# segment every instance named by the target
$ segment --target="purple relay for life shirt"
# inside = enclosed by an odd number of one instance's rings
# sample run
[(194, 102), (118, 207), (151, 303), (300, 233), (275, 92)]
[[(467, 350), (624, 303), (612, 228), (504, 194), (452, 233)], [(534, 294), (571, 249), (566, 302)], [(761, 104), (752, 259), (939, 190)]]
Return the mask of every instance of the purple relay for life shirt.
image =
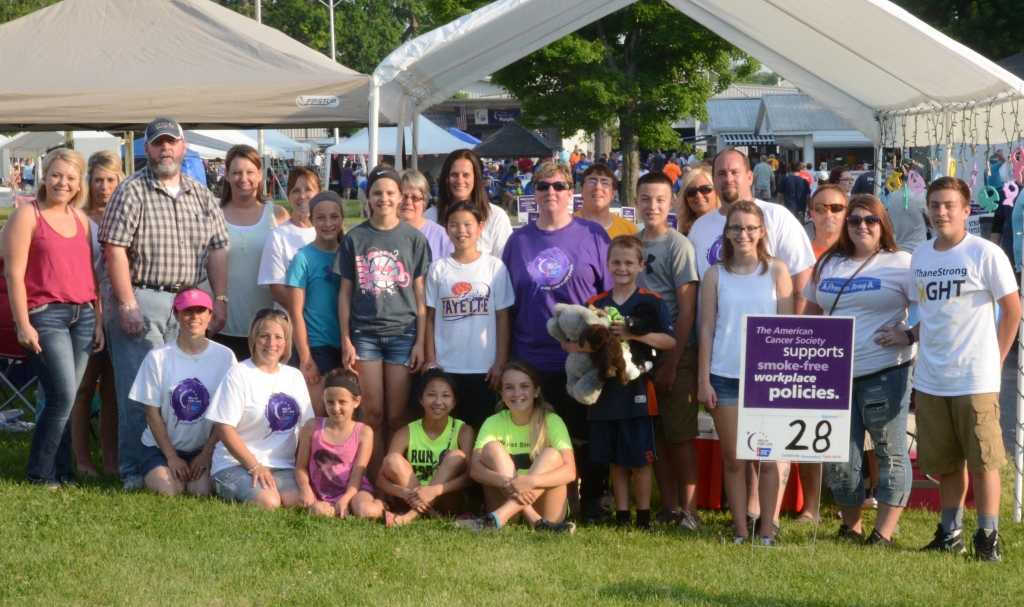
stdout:
[(515, 231), (506, 245), (502, 258), (509, 271), (515, 295), (512, 316), (511, 356), (515, 359), (529, 362), (541, 371), (563, 371), (567, 356), (556, 339), (549, 334), (546, 327), (554, 306), (559, 303), (585, 305), (589, 298), (612, 288), (614, 284), (606, 265), (607, 250), (610, 241), (604, 229), (596, 223), (573, 216), (572, 224), (554, 231), (543, 230), (531, 223)]

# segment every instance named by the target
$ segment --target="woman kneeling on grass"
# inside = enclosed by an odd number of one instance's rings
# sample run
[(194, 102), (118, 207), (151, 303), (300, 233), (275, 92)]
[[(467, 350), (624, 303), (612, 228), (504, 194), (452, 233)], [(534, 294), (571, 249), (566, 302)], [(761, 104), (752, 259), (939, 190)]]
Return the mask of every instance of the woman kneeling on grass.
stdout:
[(449, 415), (456, 404), (456, 380), (436, 367), (425, 373), (419, 400), (424, 410), (424, 418), (413, 422), (398, 431), (392, 440), (377, 480), (380, 490), (405, 502), (410, 507), (407, 512), (396, 519), (396, 524), (405, 524), (414, 520), (420, 515), (437, 516), (438, 512), (455, 513), (463, 507), (465, 500), (465, 489), (471, 482), (468, 474), (465, 454), (472, 451), (474, 436), (473, 428)]
[(281, 364), (291, 353), (291, 324), (285, 311), (267, 308), (259, 311), (250, 325), (249, 336), (251, 358), (231, 367), (214, 395), (206, 418), (214, 423), (219, 442), (215, 448), (211, 473), (217, 495), (228, 500), (255, 504), (271, 510), (299, 505), (300, 496), (294, 475), (297, 436), (300, 425), (314, 416), (304, 377), (299, 370)]
[(323, 400), (328, 417), (319, 417), (306, 421), (300, 432), (294, 475), (302, 504), (316, 515), (343, 517), (351, 516), (377, 518), (383, 514), (387, 525), (393, 524), (394, 515), (386, 511), (382, 502), (374, 497), (373, 488), (365, 474), (373, 446), (373, 429), (354, 419), (354, 414), (361, 402), (358, 376), (354, 372), (344, 369), (335, 369), (325, 376)]
[(210, 403), (210, 389), (215, 389), (232, 366), (237, 362), (231, 350), (225, 346), (211, 342), (205, 335), (213, 314), (213, 302), (209, 295), (192, 285), (180, 290), (173, 302), (173, 313), (181, 328), (175, 341), (151, 350), (145, 357), (128, 397), (145, 405), (148, 425), (141, 438), (144, 448), (142, 472), (148, 490), (172, 496), (186, 492), (198, 495), (211, 495), (210, 467), (217, 438), (212, 433), (213, 423), (204, 418)]
[(570, 438), (564, 422), (542, 398), (536, 371), (527, 363), (512, 360), (504, 369), (501, 378), (502, 409), (484, 422), (475, 444), (470, 470), (470, 477), (484, 486), (485, 502), (490, 512), (476, 519), (460, 520), (457, 524), (477, 531), (499, 528), (520, 515), (537, 530), (574, 533), (575, 525), (565, 521), (568, 509), (566, 485), (576, 479), (576, 467)]

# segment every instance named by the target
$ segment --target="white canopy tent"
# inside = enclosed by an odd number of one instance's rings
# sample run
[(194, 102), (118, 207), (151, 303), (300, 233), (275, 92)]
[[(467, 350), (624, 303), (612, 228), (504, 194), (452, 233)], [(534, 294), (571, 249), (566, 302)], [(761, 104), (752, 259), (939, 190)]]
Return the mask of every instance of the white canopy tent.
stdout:
[[(414, 154), (413, 159), (420, 154), (447, 154), (458, 149), (472, 147), (464, 141), (452, 135), (423, 116), (418, 115), (417, 126), (418, 142), (414, 145), (413, 126), (405, 126), (404, 147), (405, 152)], [(364, 128), (347, 139), (327, 148), (327, 152), (333, 154), (369, 154), (370, 145), (368, 129)], [(380, 128), (383, 144), (378, 149), (379, 154), (396, 155), (397, 127)]]
[[(308, 163), (308, 156), (313, 147), (311, 144), (303, 143), (295, 140), (274, 129), (263, 129), (265, 147), (269, 146), (282, 151), (282, 155), (278, 158), (289, 159), (294, 159), (303, 164)], [(251, 139), (257, 139), (257, 130), (242, 130), (240, 132)]]
[[(185, 130), (185, 138), (188, 143), (207, 148), (225, 152), (235, 145), (248, 145), (257, 149), (257, 142), (255, 137), (249, 137), (240, 130)], [(265, 141), (264, 148), (266, 156), (277, 158), (283, 157), (285, 151)], [(219, 157), (223, 158), (223, 153)]]
[[(64, 146), (66, 141), (64, 132), (48, 131), (44, 132), (26, 132), (20, 133), (0, 144), (0, 150), (7, 151), (12, 158), (36, 158), (44, 155), (50, 150)], [(100, 131), (73, 131), (74, 140), (97, 139), (108, 139), (113, 140), (114, 136), (108, 133)]]
[[(884, 147), (932, 146), (944, 167), (949, 167), (953, 146), (995, 141), (1020, 142), (1024, 134), (1018, 111), (1024, 92), (1024, 81), (975, 52), (942, 34), (887, 0), (666, 0), (669, 4), (760, 61), (853, 125), (876, 145), (876, 158), (882, 158)], [(380, 115), (390, 117), (401, 127), (422, 112), (465, 87), (564, 36), (631, 3), (636, 0), (500, 0), (406, 43), (386, 58), (373, 73), (370, 95), (369, 166), (376, 164)], [(1019, 371), (1016, 443), (1015, 521), (1020, 521), (1024, 488), (1024, 371)], [(881, 182), (882, 162), (875, 162), (876, 188)], [(906, 57), (923, 58), (908, 67)]]

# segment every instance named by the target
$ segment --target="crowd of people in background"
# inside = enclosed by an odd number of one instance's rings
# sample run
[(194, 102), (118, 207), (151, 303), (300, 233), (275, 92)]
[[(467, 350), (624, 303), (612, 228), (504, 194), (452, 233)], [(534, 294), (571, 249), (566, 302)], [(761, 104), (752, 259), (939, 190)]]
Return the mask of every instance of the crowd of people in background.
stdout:
[[(999, 470), (1006, 462), (999, 425), (1000, 371), (1022, 316), (1015, 271), (1000, 246), (966, 233), (971, 191), (958, 178), (936, 178), (922, 198), (895, 191), (884, 200), (857, 190), (850, 171), (841, 167), (822, 177), (764, 155), (758, 163), (733, 148), (706, 159), (653, 151), (635, 183), (637, 224), (610, 212), (622, 185), (622, 157), (563, 151), (557, 158), (488, 166), (469, 149), (449, 153), (437, 179), (379, 164), (365, 174), (366, 220), (345, 231), (345, 204), (362, 175), (348, 160), (339, 167), (340, 193), (325, 189), (316, 171), (294, 168), (285, 188), (290, 211), (266, 198), (259, 155), (246, 145), (228, 151), (221, 199), (179, 169), (186, 145), (177, 121), (159, 117), (145, 131), (146, 166), (126, 177), (115, 154), (100, 152), (89, 159), (62, 147), (43, 159), (35, 200), (14, 211), (3, 233), (3, 258), (17, 334), (46, 396), (27, 461), (27, 480), (52, 488), (73, 485), (76, 471), (98, 476), (89, 456), (88, 407), (99, 385), (103, 474), (118, 473), (126, 489), (207, 495), (268, 508), (303, 507), (320, 516), (377, 517), (389, 526), (482, 508), (456, 523), (483, 531), (522, 521), (537, 530), (572, 533), (576, 521), (701, 529), (697, 506), (699, 410), (709, 411), (719, 436), (735, 543), (777, 544), (790, 462), (764, 462), (759, 471), (736, 454), (742, 315), (837, 315), (857, 317), (849, 462), (828, 465), (831, 490), (843, 516), (838, 538), (889, 547), (912, 483), (905, 435), (912, 393), (916, 402), (920, 468), (941, 480), (942, 517), (928, 550), (965, 552), (963, 514), (967, 475), (973, 475), (979, 520), (972, 542), (977, 559), (999, 560)], [(611, 333), (654, 367), (624, 385), (609, 378), (595, 404), (586, 406), (569, 395), (566, 366), (568, 354), (591, 351), (587, 342), (559, 342), (547, 329), (557, 304), (580, 304), (629, 316), (644, 307), (656, 318), (642, 335), (616, 320)], [(801, 465), (805, 504), (795, 522), (818, 522), (820, 466)], [(538, 218), (514, 229), (506, 210), (527, 186), (536, 199)], [(874, 499), (880, 513), (870, 535), (861, 522), (866, 499)], [(865, 494), (864, 463), (875, 469), (873, 497)], [(651, 514), (652, 483), (659, 485), (662, 510)], [(584, 205), (574, 213), (571, 200), (578, 189)], [(601, 505), (610, 490), (614, 513)], [(917, 225), (927, 219), (932, 240)]]

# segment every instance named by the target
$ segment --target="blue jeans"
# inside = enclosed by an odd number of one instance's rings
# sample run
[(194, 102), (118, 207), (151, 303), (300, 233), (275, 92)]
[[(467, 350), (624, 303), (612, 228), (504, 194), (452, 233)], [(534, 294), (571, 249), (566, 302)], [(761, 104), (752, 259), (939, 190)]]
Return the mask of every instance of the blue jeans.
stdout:
[(416, 335), (416, 323), (411, 323), (400, 336), (381, 336), (374, 333), (361, 330), (352, 330), (350, 338), (356, 353), (357, 359), (361, 361), (383, 361), (390, 364), (406, 366), (410, 363), (411, 349), (415, 345)]
[(879, 502), (897, 507), (905, 507), (911, 490), (912, 480), (911, 464), (906, 443), (907, 421), (911, 390), (911, 366), (907, 365), (860, 378), (854, 378), (851, 414), (851, 428), (849, 462), (829, 464), (830, 484), (836, 502), (840, 507), (859, 507), (865, 499), (862, 459), (865, 431), (869, 432), (875, 444), (875, 453), (878, 461), (879, 475), (876, 497)]
[(39, 344), (42, 350), (40, 354), (27, 353), (27, 358), (38, 377), (40, 386), (45, 393), (45, 405), (39, 416), (31, 445), (26, 475), (30, 482), (51, 483), (73, 480), (74, 472), (71, 444), (71, 426), (68, 422), (78, 388), (84, 374), (93, 345), (96, 319), (92, 304), (49, 303), (29, 310), (29, 322), (38, 334)]
[(147, 426), (144, 404), (129, 400), (128, 396), (142, 362), (151, 349), (176, 339), (179, 326), (172, 313), (174, 294), (170, 293), (136, 288), (134, 294), (145, 323), (145, 331), (141, 337), (135, 338), (128, 336), (121, 328), (117, 304), (112, 295), (106, 302), (105, 328), (107, 341), (114, 367), (115, 385), (118, 402), (119, 429), (118, 436), (119, 469), (122, 480), (126, 482), (141, 482), (145, 450), (140, 438)]

